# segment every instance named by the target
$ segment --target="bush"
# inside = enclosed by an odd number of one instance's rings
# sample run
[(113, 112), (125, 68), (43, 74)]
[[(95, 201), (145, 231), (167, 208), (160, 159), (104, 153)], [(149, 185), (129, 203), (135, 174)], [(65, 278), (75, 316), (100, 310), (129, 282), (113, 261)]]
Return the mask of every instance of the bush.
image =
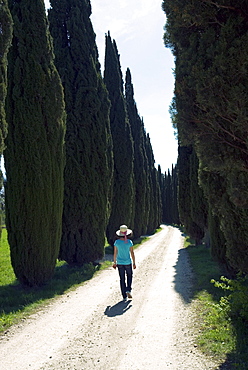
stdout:
[(248, 325), (248, 278), (239, 276), (235, 280), (229, 279), (223, 276), (220, 278), (221, 282), (215, 281), (214, 278), (211, 282), (217, 287), (224, 290), (228, 294), (220, 299), (220, 303), (221, 307), (226, 309), (226, 310), (232, 318), (243, 319)]

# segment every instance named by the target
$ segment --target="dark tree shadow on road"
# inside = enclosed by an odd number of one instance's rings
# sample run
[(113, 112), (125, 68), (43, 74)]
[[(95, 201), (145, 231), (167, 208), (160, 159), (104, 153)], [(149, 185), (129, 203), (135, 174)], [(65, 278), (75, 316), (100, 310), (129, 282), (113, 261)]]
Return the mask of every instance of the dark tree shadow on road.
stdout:
[(192, 270), (189, 259), (188, 253), (186, 249), (183, 248), (179, 250), (179, 254), (178, 258), (177, 263), (174, 267), (175, 267), (176, 272), (174, 280), (176, 293), (177, 292), (178, 292), (186, 303), (190, 303), (193, 297), (192, 287), (193, 283), (193, 277)]

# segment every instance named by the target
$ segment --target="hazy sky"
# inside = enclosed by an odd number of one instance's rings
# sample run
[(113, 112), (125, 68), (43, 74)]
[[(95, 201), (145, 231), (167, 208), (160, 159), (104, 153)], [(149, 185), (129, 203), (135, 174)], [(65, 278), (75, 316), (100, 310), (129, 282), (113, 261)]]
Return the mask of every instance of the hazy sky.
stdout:
[[(99, 58), (103, 73), (104, 67), (105, 41), (105, 35), (109, 30), (111, 36), (116, 42), (120, 56), (120, 61), (124, 80), (125, 78), (126, 69), (130, 68), (134, 90), (134, 95), (140, 116), (144, 118), (144, 124), (147, 132), (150, 136), (156, 163), (161, 165), (162, 173), (172, 166), (171, 165), (176, 163), (177, 157), (177, 144), (168, 111), (173, 95), (174, 83), (173, 71), (174, 65), (174, 59), (170, 50), (165, 48), (163, 42), (163, 28), (166, 22), (165, 14), (161, 8), (162, 0), (91, 0), (92, 12), (91, 19), (96, 36), (96, 41), (99, 53)], [(46, 6), (49, 6), (49, 0), (45, 0)]]

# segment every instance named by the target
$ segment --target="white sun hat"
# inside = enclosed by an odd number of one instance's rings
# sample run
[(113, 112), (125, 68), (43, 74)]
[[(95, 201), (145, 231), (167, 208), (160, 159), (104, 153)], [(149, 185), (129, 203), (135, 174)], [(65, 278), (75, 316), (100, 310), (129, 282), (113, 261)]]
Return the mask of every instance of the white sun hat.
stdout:
[(125, 225), (121, 225), (119, 230), (117, 231), (116, 232), (117, 236), (127, 236), (131, 234), (132, 234), (132, 230), (127, 228), (127, 226)]

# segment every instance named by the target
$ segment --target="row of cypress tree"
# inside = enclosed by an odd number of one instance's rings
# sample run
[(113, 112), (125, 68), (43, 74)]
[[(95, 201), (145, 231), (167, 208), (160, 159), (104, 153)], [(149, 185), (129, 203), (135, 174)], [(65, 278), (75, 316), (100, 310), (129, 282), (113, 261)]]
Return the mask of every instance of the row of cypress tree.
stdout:
[(162, 219), (163, 223), (169, 224), (180, 225), (181, 223), (179, 215), (178, 202), (178, 165), (172, 165), (171, 172), (168, 168), (168, 172), (163, 174), (161, 171), (161, 167), (159, 165), (158, 168), (159, 184), (160, 184), (162, 204)]
[[(4, 154), (6, 171), (6, 224), (14, 272), (22, 284), (38, 287), (52, 277), (57, 258), (72, 264), (79, 265), (102, 258), (104, 252), (105, 236), (111, 244), (116, 230), (123, 222), (133, 229), (135, 237), (152, 232), (159, 226), (162, 217), (161, 192), (151, 144), (136, 107), (130, 70), (126, 71), (125, 92), (118, 51), (115, 41), (107, 33), (104, 76), (101, 75), (95, 36), (90, 19), (91, 7), (89, 0), (50, 0), (51, 7), (46, 14), (43, 0), (8, 0), (0, 10), (0, 15), (7, 28), (4, 35), (1, 76), (3, 81), (1, 102), (4, 106), (7, 85), (6, 109), (1, 109), (1, 129), (3, 140), (6, 135), (5, 112), (8, 124), (8, 132)], [(8, 56), (8, 78), (6, 79), (6, 56), (11, 42), (11, 47)]]
[(248, 104), (247, 83), (248, 51), (246, 46), (248, 39), (247, 27), (248, 11), (247, 1), (221, 0), (212, 1), (206, 0), (163, 0), (163, 8), (167, 16), (165, 31), (165, 45), (171, 48), (175, 58), (175, 95), (171, 108), (174, 123), (178, 130), (179, 142), (179, 204), (180, 218), (189, 233), (199, 241), (205, 235), (209, 235), (212, 252), (218, 261), (224, 262), (230, 270), (235, 273), (239, 271), (246, 274), (248, 270), (248, 230), (247, 226), (248, 216), (248, 179), (247, 110)]

